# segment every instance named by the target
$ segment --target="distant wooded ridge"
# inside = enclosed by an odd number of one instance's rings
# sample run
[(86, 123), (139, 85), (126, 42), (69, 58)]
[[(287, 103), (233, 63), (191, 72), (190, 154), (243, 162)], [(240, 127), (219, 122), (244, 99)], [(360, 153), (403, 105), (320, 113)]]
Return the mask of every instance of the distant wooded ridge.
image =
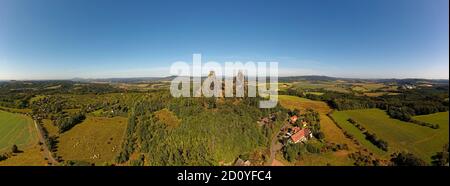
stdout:
[[(362, 81), (377, 82), (381, 83), (392, 82), (396, 82), (402, 84), (409, 84), (407, 83), (413, 84), (425, 81), (425, 82), (441, 84), (449, 84), (449, 79), (437, 79), (415, 78), (344, 78), (327, 76), (313, 75), (309, 75), (307, 76), (292, 76), (278, 77), (278, 82), (284, 82), (303, 81), (301, 80), (310, 81), (333, 81), (342, 80), (354, 82)], [(145, 82), (172, 81), (176, 76), (168, 76), (166, 77), (138, 77), (116, 78), (76, 78), (68, 79), (65, 81), (86, 82), (99, 82), (122, 83)], [(0, 80), (0, 82), (15, 81), (62, 81), (60, 80), (54, 80), (50, 79), (48, 80)], [(202, 76), (203, 79), (207, 76)]]

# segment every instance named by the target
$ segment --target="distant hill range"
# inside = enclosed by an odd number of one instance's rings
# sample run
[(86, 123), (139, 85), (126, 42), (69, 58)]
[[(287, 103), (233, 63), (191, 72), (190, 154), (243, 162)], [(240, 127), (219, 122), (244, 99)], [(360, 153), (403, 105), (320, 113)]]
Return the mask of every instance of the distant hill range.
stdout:
[[(336, 81), (340, 80), (350, 82), (375, 82), (384, 83), (395, 82), (399, 84), (413, 84), (422, 83), (445, 84), (449, 84), (449, 79), (425, 79), (415, 78), (397, 79), (393, 78), (387, 79), (377, 79), (343, 78), (326, 76), (310, 75), (308, 76), (297, 76), (279, 77), (278, 80), (280, 82), (284, 82), (307, 81)], [(108, 78), (92, 79), (74, 78), (70, 80), (80, 82), (89, 82), (94, 83), (92, 82), (115, 83), (129, 83), (150, 82), (154, 82), (169, 81), (173, 80), (176, 76), (170, 76), (166, 77), (146, 77), (124, 78)]]
[[(297, 76), (279, 77), (278, 80), (280, 82), (285, 82), (308, 81), (344, 81), (341, 83), (350, 82), (348, 83), (363, 82), (367, 82), (390, 83), (394, 83), (402, 85), (405, 84), (444, 84), (449, 85), (449, 79), (432, 79), (412, 78), (398, 79), (394, 78), (386, 79), (375, 79), (353, 78), (345, 78), (325, 76), (313, 75), (309, 75), (307, 76)], [(172, 80), (177, 76), (168, 76), (166, 77), (141, 77), (119, 78), (75, 78), (67, 80), (0, 80), (0, 83), (15, 82), (68, 82), (93, 83), (144, 83), (163, 82), (167, 82)], [(202, 77), (203, 79), (207, 77)]]
[(167, 77), (140, 77), (120, 78), (87, 78), (89, 79), (81, 78), (75, 78), (71, 79), (71, 81), (82, 82), (95, 82), (122, 83), (127, 83), (146, 82), (151, 82), (170, 81), (172, 80), (176, 77), (174, 76), (169, 76)]
[(301, 80), (308, 81), (334, 81), (341, 80), (351, 82), (375, 82), (384, 83), (395, 82), (401, 84), (408, 84), (425, 83), (427, 82), (437, 84), (448, 84), (450, 80), (446, 79), (435, 79), (413, 78), (409, 78), (399, 79), (395, 78), (383, 79), (382, 78), (378, 79), (374, 78), (375, 79), (361, 78), (342, 78), (336, 77), (322, 76), (318, 76), (312, 75), (310, 76), (297, 76), (283, 77), (279, 77), (279, 81), (282, 82), (288, 82), (303, 81)]

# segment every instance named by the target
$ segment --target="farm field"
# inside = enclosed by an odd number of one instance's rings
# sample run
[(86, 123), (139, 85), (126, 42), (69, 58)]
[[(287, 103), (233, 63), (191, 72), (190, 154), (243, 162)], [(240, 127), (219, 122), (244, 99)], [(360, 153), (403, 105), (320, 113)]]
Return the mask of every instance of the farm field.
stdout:
[(292, 85), (294, 88), (305, 89), (321, 89), (329, 91), (333, 91), (337, 92), (346, 93), (350, 92), (350, 87), (345, 85), (345, 84), (340, 83), (331, 81), (300, 81), (292, 83)]
[(0, 110), (2, 110), (6, 112), (19, 113), (23, 114), (30, 113), (31, 113), (31, 109), (23, 109), (11, 108), (0, 106)]
[[(362, 145), (363, 144), (367, 149), (382, 157), (388, 158), (390, 154), (394, 152), (407, 151), (415, 154), (427, 162), (431, 161), (431, 156), (442, 149), (443, 145), (449, 141), (449, 127), (448, 112), (434, 114), (422, 116), (416, 116), (415, 119), (440, 124), (440, 129), (433, 129), (390, 118), (383, 110), (375, 109), (362, 109), (360, 110), (339, 111), (333, 112), (333, 118), (348, 132), (354, 135)], [(388, 142), (389, 148), (388, 152), (382, 151), (366, 140), (364, 135), (355, 127), (346, 120), (352, 118), (366, 128), (370, 132), (375, 133), (380, 138)]]
[(328, 152), (320, 154), (305, 154), (302, 158), (302, 159), (298, 161), (293, 165), (300, 166), (327, 166), (325, 165), (334, 166), (349, 166), (353, 165), (353, 160), (351, 160), (348, 156), (348, 151), (341, 151), (337, 152)]
[(320, 96), (324, 94), (323, 92), (305, 92), (305, 94), (308, 94)]
[(0, 111), (0, 152), (6, 151), (10, 149), (13, 144), (17, 145), (20, 149), (24, 149), (29, 147), (33, 145), (38, 142), (37, 136), (37, 132), (34, 126), (32, 119), (25, 116), (19, 114), (15, 114), (2, 111)]
[(375, 97), (382, 96), (388, 94), (390, 93), (382, 92), (365, 92), (364, 95), (370, 97)]
[(356, 89), (356, 91), (361, 91), (363, 92), (368, 91), (372, 91), (380, 89), (384, 87), (385, 87), (385, 85), (381, 83), (371, 83), (367, 82), (365, 83), (352, 83), (351, 86), (352, 84), (352, 89)]
[(33, 121), (29, 118), (25, 116), (18, 114), (11, 113), (0, 111), (0, 153), (10, 152), (12, 145), (16, 144), (21, 152), (15, 154), (7, 159), (0, 162), (0, 166), (22, 166), (20, 165), (39, 166), (46, 165), (47, 162), (42, 155), (38, 143), (37, 131), (36, 130)]
[(320, 101), (316, 101), (308, 99), (295, 96), (285, 95), (279, 95), (278, 97), (280, 105), (282, 106), (289, 109), (298, 109), (301, 111), (303, 111), (309, 108), (313, 109), (322, 114), (326, 114), (332, 110), (325, 102)]
[(113, 161), (117, 154), (120, 150), (127, 124), (127, 119), (123, 117), (106, 118), (102, 117), (88, 117), (86, 120), (72, 128), (71, 130), (64, 133), (59, 136), (59, 140), (57, 154), (63, 158), (63, 160), (73, 160), (99, 164)]
[[(339, 80), (333, 81), (311, 81), (304, 80), (300, 81), (292, 82), (291, 87), (293, 88), (307, 91), (311, 91), (312, 94), (320, 95), (324, 93), (321, 91), (329, 91), (343, 93), (357, 93), (363, 95), (374, 97), (379, 96), (386, 94), (397, 94), (394, 92), (398, 90), (398, 86), (392, 85), (387, 85), (382, 83), (370, 82), (355, 82)], [(316, 94), (316, 92), (320, 94)]]
[(42, 123), (43, 127), (47, 130), (49, 136), (55, 136), (59, 135), (58, 128), (55, 126), (54, 126), (52, 121), (48, 119), (44, 119), (43, 121), (42, 119)]
[(0, 161), (0, 166), (43, 166), (47, 165), (48, 162), (44, 158), (40, 149), (39, 144), (38, 146), (37, 143), (31, 147), (29, 147), (25, 149), (19, 149), (24, 151), (23, 152), (13, 155), (15, 156), (10, 157), (6, 160)]
[(437, 113), (433, 114), (418, 116), (412, 117), (417, 120), (418, 120), (435, 124), (439, 124), (440, 128), (436, 131), (435, 131), (433, 135), (428, 137), (428, 138), (423, 139), (415, 143), (419, 146), (424, 150), (432, 152), (440, 151), (442, 147), (445, 143), (449, 143), (449, 112), (440, 112), (442, 113)]

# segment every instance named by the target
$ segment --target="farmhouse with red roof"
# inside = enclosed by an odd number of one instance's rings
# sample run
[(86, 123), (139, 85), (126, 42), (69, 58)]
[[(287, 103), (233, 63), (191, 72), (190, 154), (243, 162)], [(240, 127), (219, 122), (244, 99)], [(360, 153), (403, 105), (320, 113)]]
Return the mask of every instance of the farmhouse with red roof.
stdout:
[(312, 134), (310, 130), (306, 128), (304, 129), (302, 129), (292, 135), (291, 134), (290, 141), (292, 143), (305, 142), (310, 138), (312, 137)]

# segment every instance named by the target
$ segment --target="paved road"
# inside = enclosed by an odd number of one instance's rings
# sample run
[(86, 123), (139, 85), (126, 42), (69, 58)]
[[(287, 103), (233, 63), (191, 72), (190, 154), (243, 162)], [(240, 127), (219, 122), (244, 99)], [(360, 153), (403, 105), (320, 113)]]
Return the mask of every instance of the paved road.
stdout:
[(44, 157), (46, 157), (49, 162), (53, 165), (58, 165), (58, 161), (53, 157), (51, 151), (49, 150), (44, 137), (44, 133), (43, 130), (40, 125), (39, 126), (35, 120), (34, 119), (34, 123), (37, 131), (38, 131), (39, 141), (43, 144), (42, 146)]

